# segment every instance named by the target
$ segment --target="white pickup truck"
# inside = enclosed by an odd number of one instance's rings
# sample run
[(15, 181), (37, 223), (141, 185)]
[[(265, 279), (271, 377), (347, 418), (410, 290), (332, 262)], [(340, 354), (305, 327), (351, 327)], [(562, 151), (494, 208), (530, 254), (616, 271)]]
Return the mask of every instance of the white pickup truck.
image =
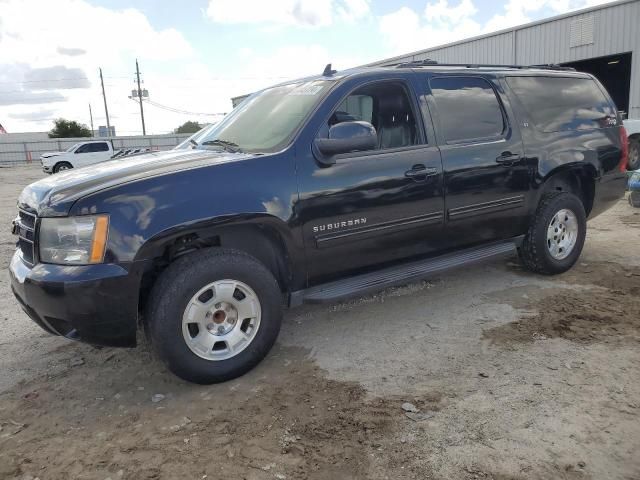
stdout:
[(40, 159), (44, 173), (55, 173), (73, 168), (78, 168), (116, 158), (149, 152), (150, 148), (126, 148), (118, 150), (114, 150), (112, 140), (95, 140), (76, 143), (64, 152), (51, 152), (43, 153), (40, 157)]
[(628, 170), (636, 170), (640, 169), (640, 119), (628, 119), (623, 121), (629, 140), (629, 157)]
[(111, 159), (114, 155), (114, 151), (112, 142), (108, 140), (101, 140), (99, 141), (89, 141), (77, 143), (72, 146), (64, 152), (53, 152), (43, 153), (40, 158), (44, 173), (57, 173), (64, 170), (81, 167)]

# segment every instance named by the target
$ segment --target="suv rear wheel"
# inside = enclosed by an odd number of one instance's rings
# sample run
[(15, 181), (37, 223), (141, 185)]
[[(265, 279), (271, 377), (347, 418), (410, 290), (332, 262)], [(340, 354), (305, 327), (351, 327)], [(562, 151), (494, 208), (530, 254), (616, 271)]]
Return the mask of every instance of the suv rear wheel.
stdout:
[(147, 328), (155, 351), (173, 373), (188, 381), (204, 384), (216, 383), (232, 379), (245, 373), (259, 363), (273, 346), (279, 332), (282, 314), (281, 295), (279, 287), (271, 272), (255, 258), (236, 250), (213, 248), (192, 253), (176, 261), (166, 269), (156, 283), (149, 299)]
[(528, 269), (535, 272), (545, 274), (556, 274), (564, 272), (571, 268), (578, 258), (582, 250), (586, 234), (586, 216), (583, 204), (577, 196), (566, 192), (552, 192), (544, 195), (538, 207), (536, 214), (519, 250), (521, 260)]
[(630, 139), (629, 140), (628, 170), (635, 170), (640, 169), (640, 140), (637, 136)]

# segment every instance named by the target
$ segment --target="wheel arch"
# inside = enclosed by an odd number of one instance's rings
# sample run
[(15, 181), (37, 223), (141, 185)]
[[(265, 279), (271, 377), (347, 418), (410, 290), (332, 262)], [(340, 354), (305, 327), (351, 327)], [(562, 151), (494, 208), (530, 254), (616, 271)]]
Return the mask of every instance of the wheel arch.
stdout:
[(71, 168), (75, 168), (75, 167), (71, 161), (65, 159), (63, 160), (61, 160), (55, 161), (52, 167), (52, 171), (55, 172), (57, 171), (58, 166), (62, 164), (66, 164), (70, 166)]
[(282, 292), (289, 292), (294, 285), (298, 274), (293, 268), (296, 263), (294, 243), (289, 230), (281, 220), (268, 216), (259, 216), (254, 218), (228, 218), (205, 225), (185, 225), (172, 228), (150, 239), (142, 245), (136, 256), (136, 261), (144, 262), (145, 268), (141, 279), (139, 308), (144, 308), (150, 291), (162, 271), (176, 259), (202, 249), (219, 247), (237, 250), (249, 254), (265, 265), (274, 275)]
[(562, 191), (572, 193), (580, 198), (588, 217), (592, 209), (595, 197), (595, 185), (597, 174), (595, 167), (590, 164), (575, 164), (571, 165), (563, 165), (556, 168), (549, 172), (544, 178), (540, 190), (539, 188), (538, 203), (545, 194), (556, 191)]

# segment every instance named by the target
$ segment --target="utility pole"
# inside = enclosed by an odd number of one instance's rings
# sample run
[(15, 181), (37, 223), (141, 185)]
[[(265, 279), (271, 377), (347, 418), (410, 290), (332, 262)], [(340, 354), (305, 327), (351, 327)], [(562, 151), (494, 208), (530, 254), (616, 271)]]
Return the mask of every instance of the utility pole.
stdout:
[(143, 96), (141, 86), (140, 78), (140, 74), (138, 62), (136, 58), (136, 66), (137, 88), (137, 94), (140, 105), (140, 110), (142, 126), (143, 136), (146, 135), (145, 121), (144, 117), (143, 102)]
[(92, 113), (91, 105), (89, 102), (88, 107), (89, 105), (90, 122), (92, 135), (90, 136), (94, 137), (94, 127)]
[(107, 129), (108, 136), (111, 136), (111, 132), (110, 125), (108, 110), (106, 96), (105, 92), (103, 79), (102, 70), (103, 69), (99, 68), (101, 84), (105, 110)]

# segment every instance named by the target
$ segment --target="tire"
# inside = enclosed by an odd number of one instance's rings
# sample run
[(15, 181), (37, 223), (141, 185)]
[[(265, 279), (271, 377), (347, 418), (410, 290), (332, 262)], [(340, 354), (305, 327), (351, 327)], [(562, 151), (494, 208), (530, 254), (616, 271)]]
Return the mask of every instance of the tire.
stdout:
[(628, 170), (632, 171), (640, 169), (640, 138), (635, 137), (630, 139), (629, 140), (629, 157)]
[(633, 191), (629, 193), (628, 200), (630, 205), (635, 208), (640, 208), (640, 192), (634, 191)]
[[(549, 275), (562, 273), (570, 269), (580, 256), (584, 244), (586, 233), (586, 216), (583, 204), (577, 196), (566, 192), (553, 192), (544, 195), (539, 204), (534, 218), (519, 250), (520, 257), (525, 267), (534, 272)], [(575, 239), (571, 247), (571, 238)], [(575, 223), (575, 233), (571, 235), (573, 231)], [(561, 213), (563, 218), (558, 220)], [(557, 227), (552, 226), (553, 221)]]
[[(271, 349), (279, 333), (282, 316), (282, 295), (275, 277), (265, 266), (253, 257), (240, 251), (218, 248), (210, 248), (189, 254), (175, 261), (161, 275), (154, 285), (147, 304), (147, 332), (156, 353), (172, 372), (182, 379), (199, 384), (209, 384), (227, 381), (242, 375), (258, 364)], [(237, 339), (243, 335), (243, 340), (236, 345)]]
[(56, 164), (55, 165), (53, 169), (53, 173), (58, 173), (61, 171), (72, 169), (74, 167), (68, 162), (60, 162)]

